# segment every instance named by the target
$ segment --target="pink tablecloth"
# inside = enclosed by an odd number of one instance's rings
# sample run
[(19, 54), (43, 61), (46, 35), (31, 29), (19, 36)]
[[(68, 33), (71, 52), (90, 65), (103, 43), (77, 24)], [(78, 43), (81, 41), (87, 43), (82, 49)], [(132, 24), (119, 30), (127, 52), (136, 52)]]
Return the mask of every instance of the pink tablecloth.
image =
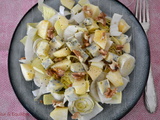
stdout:
[[(0, 96), (1, 94), (0, 101), (0, 120), (35, 120), (35, 118), (33, 117), (25, 110), (16, 97), (10, 84), (10, 81), (8, 76), (7, 63), (8, 52), (9, 46), (13, 32), (14, 32), (15, 28), (22, 17), (37, 1), (38, 0), (0, 0), (0, 6), (1, 4), (0, 11), (0, 63)], [(160, 0), (150, 0), (150, 9), (151, 27), (148, 33), (148, 35), (151, 51), (151, 61), (153, 69), (153, 74), (155, 82), (158, 99), (160, 99), (160, 79), (159, 81), (160, 73), (160, 48), (159, 50), (160, 42), (160, 12), (159, 14), (160, 8), (159, 6)], [(154, 114), (149, 114), (144, 107), (143, 96), (141, 98), (136, 105), (122, 120), (159, 120), (160, 118), (160, 107), (158, 108), (156, 113)], [(123, 3), (134, 12), (135, 2), (137, 0), (119, 0)]]

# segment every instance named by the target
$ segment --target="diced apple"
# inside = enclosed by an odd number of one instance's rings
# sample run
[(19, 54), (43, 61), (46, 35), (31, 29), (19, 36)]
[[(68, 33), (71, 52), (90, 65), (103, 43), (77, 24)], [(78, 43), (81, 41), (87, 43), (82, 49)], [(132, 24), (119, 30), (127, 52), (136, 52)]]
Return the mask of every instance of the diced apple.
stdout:
[(90, 75), (90, 77), (93, 79), (91, 80), (96, 80), (101, 73), (102, 73), (102, 69), (96, 66), (92, 66), (92, 64), (89, 69), (90, 70), (86, 72)]
[(125, 43), (122, 50), (126, 53), (130, 53), (130, 43), (126, 43), (126, 45)]
[(106, 32), (103, 30), (97, 30), (96, 29), (95, 34), (93, 39), (95, 43), (99, 45), (102, 49), (105, 49), (105, 47), (107, 43), (107, 39)]
[(83, 8), (78, 4), (74, 6), (71, 10), (74, 14), (76, 14)]
[(56, 11), (52, 8), (46, 5), (43, 5), (43, 16), (45, 20), (49, 20), (50, 18), (56, 14)]
[(120, 32), (124, 33), (128, 31), (130, 28), (130, 27), (126, 22), (124, 19), (121, 19), (118, 26)]
[(47, 40), (44, 40), (40, 41), (37, 45), (37, 51), (36, 52), (39, 57), (46, 57), (48, 55), (49, 49), (49, 42)]
[(83, 6), (89, 3), (89, 0), (79, 0), (78, 3), (82, 6)]
[(61, 38), (63, 35), (64, 30), (67, 28), (67, 27), (69, 23), (68, 19), (67, 18), (63, 16), (59, 16), (57, 21), (56, 21), (54, 26), (56, 31), (57, 31), (57, 33)]
[(34, 70), (31, 64), (20, 64), (21, 70), (24, 77), (26, 81), (31, 81), (34, 77)]
[(45, 72), (45, 69), (44, 68), (41, 64), (42, 62), (39, 58), (35, 58), (32, 62), (33, 69), (42, 74), (46, 73)]
[(86, 81), (84, 79), (82, 80), (78, 80), (80, 81), (76, 80), (73, 82), (72, 87), (76, 88), (75, 89), (76, 94), (81, 95), (85, 94), (88, 90), (88, 86)]
[(99, 27), (96, 22), (92, 19), (90, 17), (90, 19), (92, 23), (89, 27), (88, 25), (87, 28), (89, 31), (93, 31), (99, 28)]
[(121, 75), (119, 71), (114, 72), (110, 71), (106, 76), (107, 79), (116, 87), (122, 86), (123, 84), (123, 80)]
[(71, 65), (71, 61), (67, 59), (63, 60), (54, 64), (51, 68), (59, 68), (66, 71), (70, 66)]
[(75, 1), (73, 0), (60, 0), (62, 5), (69, 9), (72, 9), (73, 5), (74, 7)]
[(54, 97), (50, 94), (47, 94), (43, 95), (43, 104), (46, 105), (52, 105), (53, 103)]
[(68, 47), (64, 47), (66, 48), (63, 48), (53, 53), (54, 56), (57, 57), (65, 57), (71, 54), (71, 52), (69, 48)]
[(69, 23), (68, 19), (64, 16), (59, 16), (59, 19), (58, 19), (60, 23), (61, 28), (62, 30), (66, 29)]
[(47, 31), (51, 26), (52, 28), (52, 24), (47, 20), (43, 20), (37, 25), (38, 33), (38, 34), (41, 38), (46, 39), (47, 37)]
[(63, 35), (63, 31), (61, 27), (60, 22), (58, 19), (57, 21), (56, 21), (54, 26), (57, 33), (61, 38)]
[[(99, 7), (92, 4), (87, 4), (83, 7), (85, 7), (89, 8), (92, 14), (91, 15), (94, 20), (98, 15), (99, 15), (101, 11), (100, 11)], [(86, 16), (87, 18), (87, 13)]]
[(67, 120), (68, 116), (68, 107), (57, 107), (50, 113), (50, 117), (55, 120)]
[(112, 62), (113, 58), (114, 58), (112, 53), (110, 52), (108, 52), (108, 54), (106, 58), (104, 59), (108, 62)]

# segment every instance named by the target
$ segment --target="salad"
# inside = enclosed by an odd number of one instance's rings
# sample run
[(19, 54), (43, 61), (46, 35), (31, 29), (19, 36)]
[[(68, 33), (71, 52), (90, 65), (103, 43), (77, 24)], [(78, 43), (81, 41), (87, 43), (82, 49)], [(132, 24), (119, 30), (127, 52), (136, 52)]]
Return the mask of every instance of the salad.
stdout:
[(38, 89), (32, 91), (35, 101), (40, 100), (41, 95), (43, 98), (42, 103), (45, 105), (52, 105), (54, 110), (50, 113), (50, 117), (55, 120), (67, 120), (68, 112), (72, 114), (71, 118), (81, 120), (90, 120), (105, 109), (98, 103), (107, 104), (121, 104), (122, 100), (122, 93), (129, 81), (129, 75), (133, 70), (135, 66), (135, 58), (130, 53), (130, 45), (131, 37), (125, 34), (130, 28), (130, 27), (120, 14), (115, 13), (110, 17), (97, 6), (90, 3), (89, 0), (79, 0), (77, 4), (74, 0), (60, 0), (62, 5), (59, 8), (59, 12), (53, 8), (45, 4), (43, 0), (38, 0), (38, 7), (44, 19), (37, 23), (27, 23), (27, 34), (21, 41), (24, 45), (25, 56), (19, 60), (22, 73), (26, 81), (32, 81), (36, 85)]

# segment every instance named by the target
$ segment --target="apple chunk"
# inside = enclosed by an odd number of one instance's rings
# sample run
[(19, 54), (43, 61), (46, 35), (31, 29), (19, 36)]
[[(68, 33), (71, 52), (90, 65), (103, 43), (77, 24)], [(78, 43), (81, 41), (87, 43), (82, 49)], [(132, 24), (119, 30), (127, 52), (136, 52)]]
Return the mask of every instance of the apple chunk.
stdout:
[(33, 67), (29, 64), (20, 64), (21, 70), (24, 77), (26, 81), (31, 81), (34, 77), (34, 71)]
[(60, 0), (62, 5), (69, 9), (72, 9), (75, 3), (75, 1), (73, 0)]
[(41, 38), (46, 39), (47, 37), (47, 31), (51, 26), (52, 28), (52, 24), (47, 20), (43, 20), (37, 25), (38, 33), (38, 34)]
[(121, 75), (119, 71), (114, 72), (110, 71), (106, 76), (107, 79), (116, 87), (122, 86), (123, 84), (123, 80)]
[(60, 108), (61, 107), (57, 107), (50, 113), (50, 117), (55, 120), (67, 120), (68, 114), (68, 107), (64, 107)]
[(103, 30), (97, 30), (96, 29), (95, 34), (93, 39), (95, 43), (99, 45), (102, 49), (105, 49), (105, 47), (107, 43), (107, 36), (105, 31)]

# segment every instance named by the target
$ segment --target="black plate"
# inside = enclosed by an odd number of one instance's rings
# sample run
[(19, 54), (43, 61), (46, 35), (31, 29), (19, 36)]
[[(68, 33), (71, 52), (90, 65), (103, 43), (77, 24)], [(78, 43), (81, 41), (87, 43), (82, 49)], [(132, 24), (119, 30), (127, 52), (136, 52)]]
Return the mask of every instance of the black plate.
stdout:
[[(150, 60), (149, 47), (147, 39), (145, 33), (142, 28), (141, 26), (132, 13), (123, 5), (119, 2), (115, 0), (91, 0), (91, 4), (92, 3), (101, 7), (100, 8), (103, 12), (107, 13), (108, 17), (113, 15), (113, 13), (118, 13), (123, 15), (123, 17), (131, 27), (131, 28), (127, 33), (128, 35), (132, 35), (131, 48), (131, 53), (136, 59), (136, 66), (134, 70), (130, 76), (130, 82), (126, 88), (123, 93), (123, 97), (122, 104), (116, 105), (102, 105), (105, 109), (92, 120), (110, 120), (119, 119), (121, 118), (130, 111), (137, 102), (139, 99), (144, 89), (147, 79), (149, 71)], [(49, 114), (53, 110), (52, 106), (44, 106), (44, 105), (34, 101), (34, 98), (31, 92), (35, 87), (33, 83), (34, 82), (26, 82), (23, 77), (21, 72), (20, 67), (18, 60), (22, 57), (24, 56), (24, 46), (20, 43), (20, 39), (22, 39), (26, 34), (26, 25), (27, 23), (38, 22), (42, 20), (42, 16), (40, 12), (39, 12), (37, 8), (37, 4), (33, 7), (27, 12), (19, 23), (13, 35), (11, 43), (9, 52), (8, 65), (10, 80), (14, 90), (19, 100), (22, 104), (35, 118), (45, 120), (50, 120)], [(59, 0), (47, 0), (46, 3), (54, 8), (58, 11), (58, 7), (60, 4)]]

